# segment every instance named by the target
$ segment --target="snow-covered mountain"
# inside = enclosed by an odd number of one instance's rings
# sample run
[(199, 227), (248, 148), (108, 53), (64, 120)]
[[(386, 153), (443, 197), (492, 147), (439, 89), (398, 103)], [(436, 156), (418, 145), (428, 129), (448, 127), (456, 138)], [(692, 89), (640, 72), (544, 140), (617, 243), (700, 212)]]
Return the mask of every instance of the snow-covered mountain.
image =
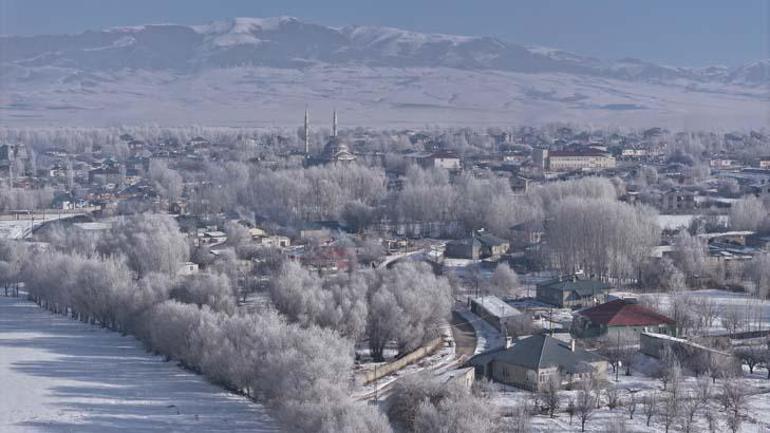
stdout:
[[(334, 28), (286, 17), (272, 18), (239, 18), (196, 26), (164, 24), (114, 28), (71, 35), (21, 36), (0, 36), (0, 120), (10, 123), (46, 121), (79, 122), (82, 114), (99, 110), (97, 118), (113, 121), (185, 121), (186, 116), (175, 117), (154, 107), (181, 108), (197, 121), (232, 119), (232, 115), (211, 115), (211, 110), (221, 105), (236, 105), (247, 93), (249, 103), (270, 105), (268, 118), (257, 122), (281, 124), (289, 120), (277, 113), (298, 103), (348, 106), (354, 110), (369, 109), (371, 123), (394, 123), (392, 116), (378, 116), (377, 106), (384, 113), (395, 108), (422, 112), (420, 116), (404, 116), (432, 123), (457, 117), (472, 124), (481, 116), (483, 122), (502, 121), (529, 108), (543, 107), (545, 121), (557, 120), (563, 111), (569, 120), (580, 120), (579, 110), (588, 110), (588, 120), (610, 113), (650, 110), (658, 117), (668, 113), (701, 116), (687, 107), (692, 103), (718, 117), (726, 100), (740, 111), (767, 99), (764, 85), (770, 82), (770, 62), (763, 61), (733, 69), (723, 67), (691, 68), (665, 66), (634, 59), (607, 61), (543, 47), (527, 47), (492, 38), (419, 33), (394, 28), (353, 26)], [(488, 89), (484, 83), (497, 82), (498, 88)], [(194, 112), (196, 107), (207, 110), (209, 115)]]

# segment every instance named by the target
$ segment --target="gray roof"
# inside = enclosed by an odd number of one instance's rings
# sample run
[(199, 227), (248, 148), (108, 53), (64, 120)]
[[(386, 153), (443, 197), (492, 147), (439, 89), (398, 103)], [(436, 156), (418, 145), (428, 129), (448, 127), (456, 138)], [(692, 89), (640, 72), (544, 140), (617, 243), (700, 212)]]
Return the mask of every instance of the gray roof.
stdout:
[(564, 279), (559, 279), (545, 282), (537, 285), (538, 288), (546, 288), (552, 290), (575, 292), (582, 296), (587, 296), (603, 292), (609, 290), (610, 286), (607, 284), (599, 281), (591, 280), (584, 280), (573, 278), (568, 278)]
[(570, 373), (584, 372), (591, 368), (588, 364), (603, 360), (602, 356), (580, 349), (572, 351), (569, 344), (547, 335), (536, 335), (521, 340), (508, 349), (504, 348), (493, 349), (475, 356), (467, 362), (471, 365), (485, 365), (492, 361), (515, 365), (534, 370), (555, 367)]
[(501, 299), (492, 295), (486, 295), (473, 298), (471, 301), (481, 306), (492, 315), (499, 318), (512, 317), (516, 317), (522, 314), (519, 310), (511, 306)]

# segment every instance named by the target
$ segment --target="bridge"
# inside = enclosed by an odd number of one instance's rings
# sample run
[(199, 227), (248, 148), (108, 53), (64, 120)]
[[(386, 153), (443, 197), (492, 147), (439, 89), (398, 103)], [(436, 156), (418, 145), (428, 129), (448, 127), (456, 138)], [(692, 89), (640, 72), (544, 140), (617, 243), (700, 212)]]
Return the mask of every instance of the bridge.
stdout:
[(48, 223), (55, 221), (59, 221), (85, 215), (90, 215), (100, 207), (84, 207), (75, 209), (45, 209), (29, 210), (25, 209), (17, 210), (11, 210), (0, 214), (0, 239), (10, 239), (17, 240), (27, 238), (36, 230)]

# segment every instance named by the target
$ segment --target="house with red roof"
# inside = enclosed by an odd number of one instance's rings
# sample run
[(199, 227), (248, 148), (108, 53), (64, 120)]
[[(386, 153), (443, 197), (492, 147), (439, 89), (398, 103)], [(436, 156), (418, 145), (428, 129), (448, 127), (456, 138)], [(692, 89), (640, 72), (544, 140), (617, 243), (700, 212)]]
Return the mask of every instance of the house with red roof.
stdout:
[(650, 332), (668, 335), (674, 335), (676, 329), (674, 320), (639, 304), (635, 299), (617, 299), (589, 308), (578, 311), (573, 318), (571, 333), (577, 338), (590, 338), (608, 335), (638, 335), (643, 332)]

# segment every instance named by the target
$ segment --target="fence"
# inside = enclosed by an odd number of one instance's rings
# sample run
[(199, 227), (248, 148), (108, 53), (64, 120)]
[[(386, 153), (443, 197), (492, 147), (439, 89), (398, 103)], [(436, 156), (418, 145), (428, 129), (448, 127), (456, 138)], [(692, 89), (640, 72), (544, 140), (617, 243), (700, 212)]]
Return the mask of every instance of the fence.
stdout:
[(398, 359), (377, 367), (375, 370), (364, 373), (359, 378), (363, 384), (368, 384), (418, 361), (431, 354), (440, 348), (445, 344), (443, 337), (438, 337), (417, 349)]

